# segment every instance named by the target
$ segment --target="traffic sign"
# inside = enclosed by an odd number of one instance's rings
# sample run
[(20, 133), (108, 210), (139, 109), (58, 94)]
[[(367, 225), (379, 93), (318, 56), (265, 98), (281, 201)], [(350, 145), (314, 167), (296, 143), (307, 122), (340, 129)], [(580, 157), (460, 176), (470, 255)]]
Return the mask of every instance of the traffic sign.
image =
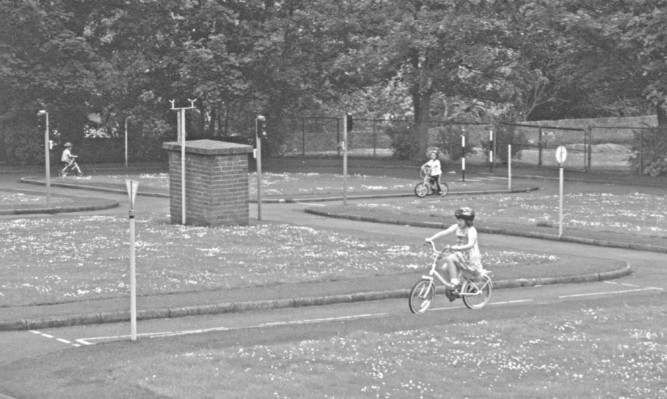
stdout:
[(560, 164), (562, 164), (566, 161), (567, 157), (567, 150), (565, 146), (559, 146), (556, 150), (556, 154), (555, 154), (557, 162)]

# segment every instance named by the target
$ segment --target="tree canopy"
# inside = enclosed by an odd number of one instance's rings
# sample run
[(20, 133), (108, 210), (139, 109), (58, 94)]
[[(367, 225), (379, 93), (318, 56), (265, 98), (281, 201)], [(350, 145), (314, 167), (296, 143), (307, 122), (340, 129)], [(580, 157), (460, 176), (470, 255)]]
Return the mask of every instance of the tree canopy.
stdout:
[(253, 116), (262, 113), (274, 121), (295, 113), (319, 114), (361, 101), (363, 112), (413, 118), (421, 147), (426, 147), (426, 122), (433, 118), (465, 118), (489, 121), (500, 119), (524, 120), (657, 113), (660, 125), (667, 125), (665, 111), (667, 88), (667, 0), (315, 0), (0, 0), (0, 121), (33, 115), (39, 109), (49, 109), (59, 123), (75, 131), (89, 113), (100, 113), (110, 124), (133, 118), (154, 130), (154, 121), (172, 122), (168, 100), (196, 98), (199, 111), (196, 123), (200, 134), (215, 137), (251, 129)]

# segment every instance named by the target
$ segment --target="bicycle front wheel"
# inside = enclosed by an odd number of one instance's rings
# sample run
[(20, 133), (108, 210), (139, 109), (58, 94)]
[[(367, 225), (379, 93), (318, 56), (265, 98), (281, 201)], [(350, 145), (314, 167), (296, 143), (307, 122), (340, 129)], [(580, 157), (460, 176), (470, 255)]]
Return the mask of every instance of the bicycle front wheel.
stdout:
[(421, 198), (425, 197), (428, 193), (428, 189), (426, 185), (424, 183), (420, 183), (416, 185), (414, 189), (415, 195)]
[(492, 279), (488, 276), (483, 276), (480, 280), (475, 282), (471, 281), (465, 281), (461, 289), (461, 293), (462, 299), (466, 307), (473, 310), (485, 307), (489, 301), (492, 293)]
[(420, 314), (425, 312), (430, 305), (435, 295), (435, 286), (431, 280), (421, 280), (415, 284), (411, 291), (409, 298), (409, 307), (412, 313)]

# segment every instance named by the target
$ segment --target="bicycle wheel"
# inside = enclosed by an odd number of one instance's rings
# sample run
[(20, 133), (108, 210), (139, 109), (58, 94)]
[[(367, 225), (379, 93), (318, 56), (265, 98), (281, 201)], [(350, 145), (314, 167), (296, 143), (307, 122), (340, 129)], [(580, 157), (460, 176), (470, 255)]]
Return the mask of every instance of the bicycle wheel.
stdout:
[(432, 281), (426, 280), (421, 280), (415, 284), (411, 291), (409, 298), (409, 307), (412, 313), (416, 313), (420, 314), (425, 312), (430, 305), (435, 295), (435, 286)]
[(464, 283), (461, 289), (461, 293), (462, 299), (466, 307), (470, 309), (480, 309), (486, 306), (490, 299), (492, 291), (492, 281), (489, 276), (484, 276), (478, 281), (474, 282), (467, 280)]
[(424, 183), (420, 183), (416, 185), (414, 189), (415, 195), (420, 198), (422, 198), (428, 195), (428, 189)]
[(448, 194), (449, 188), (447, 184), (448, 183), (441, 182), (440, 185), (441, 189), (441, 193), (440, 195), (444, 197), (445, 196)]

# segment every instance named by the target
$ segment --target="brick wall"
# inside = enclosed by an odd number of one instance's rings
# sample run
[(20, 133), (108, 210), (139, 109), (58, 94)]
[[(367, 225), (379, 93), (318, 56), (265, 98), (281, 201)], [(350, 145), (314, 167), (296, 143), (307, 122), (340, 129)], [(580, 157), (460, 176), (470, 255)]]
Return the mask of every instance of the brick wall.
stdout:
[[(248, 155), (252, 150), (250, 146), (206, 140), (186, 141), (185, 171), (186, 189), (186, 224), (206, 226), (229, 225), (247, 225), (249, 216)], [(166, 143), (162, 146), (169, 151), (170, 191), (170, 204), (171, 222), (182, 223), (181, 188), (181, 148), (179, 143)]]

